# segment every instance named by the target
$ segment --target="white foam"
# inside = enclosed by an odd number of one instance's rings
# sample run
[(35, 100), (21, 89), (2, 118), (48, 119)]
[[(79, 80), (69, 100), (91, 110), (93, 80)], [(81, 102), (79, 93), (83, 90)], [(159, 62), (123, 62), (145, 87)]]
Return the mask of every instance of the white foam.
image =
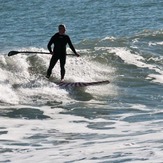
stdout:
[(147, 79), (152, 79), (153, 82), (162, 83), (163, 83), (163, 74), (150, 74), (150, 76), (149, 74)]
[(19, 104), (19, 98), (15, 91), (11, 88), (11, 86), (4, 84), (0, 84), (0, 93), (1, 91), (0, 96), (0, 101), (4, 103), (13, 104)]
[(109, 52), (114, 53), (118, 56), (128, 64), (132, 64), (137, 66), (138, 67), (152, 67), (150, 68), (154, 67), (150, 65), (151, 66), (146, 66), (148, 65), (143, 62), (144, 60), (144, 58), (138, 54), (135, 54), (131, 53), (131, 51), (126, 48), (111, 48), (109, 51)]
[(163, 41), (159, 42), (149, 42), (149, 46), (150, 46), (163, 45)]
[[(44, 112), (44, 115), (48, 115), (50, 119), (39, 120), (15, 119), (1, 118), (1, 126), (3, 125), (4, 130), (9, 131), (5, 134), (0, 134), (1, 146), (4, 149), (8, 149), (13, 152), (6, 152), (1, 154), (1, 160), (9, 159), (13, 163), (41, 162), (45, 163), (58, 162), (95, 162), (99, 162), (99, 160), (104, 160), (110, 162), (115, 162), (123, 160), (132, 160), (132, 162), (159, 162), (162, 157), (162, 149), (160, 144), (162, 141), (163, 132), (162, 131), (162, 120), (157, 120), (143, 121), (145, 120), (134, 122), (127, 122), (126, 118), (132, 118), (134, 116), (139, 117), (140, 113), (130, 113), (128, 112), (117, 115), (111, 114), (109, 120), (104, 118), (95, 117), (92, 119), (79, 115), (66, 114), (62, 114), (67, 110), (60, 108), (41, 107), (31, 108), (32, 109), (39, 109)], [(150, 111), (145, 113), (150, 116), (155, 112)], [(88, 108), (82, 112), (89, 110)], [(144, 108), (144, 105), (139, 107)], [(133, 108), (136, 106), (129, 106)], [(23, 109), (23, 106), (19, 107)]]

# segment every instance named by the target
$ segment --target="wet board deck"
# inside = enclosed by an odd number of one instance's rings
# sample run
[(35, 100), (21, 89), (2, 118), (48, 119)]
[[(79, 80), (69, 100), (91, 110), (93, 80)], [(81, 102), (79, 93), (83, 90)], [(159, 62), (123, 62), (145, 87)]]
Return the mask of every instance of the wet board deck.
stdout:
[(105, 80), (103, 81), (89, 82), (64, 82), (56, 83), (61, 87), (81, 87), (92, 86), (101, 85), (108, 84), (111, 82), (109, 80)]

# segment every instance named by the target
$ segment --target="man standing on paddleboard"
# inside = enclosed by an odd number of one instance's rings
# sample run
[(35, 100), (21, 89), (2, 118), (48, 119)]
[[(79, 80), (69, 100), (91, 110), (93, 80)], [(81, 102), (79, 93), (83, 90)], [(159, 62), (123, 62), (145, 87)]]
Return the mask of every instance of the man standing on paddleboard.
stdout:
[[(48, 49), (52, 55), (47, 73), (46, 77), (49, 78), (52, 72), (52, 68), (53, 69), (58, 60), (60, 60), (61, 76), (61, 83), (64, 80), (65, 72), (66, 54), (66, 45), (68, 44), (71, 49), (74, 53), (75, 55), (79, 57), (80, 56), (76, 51), (71, 41), (69, 36), (66, 34), (65, 33), (66, 29), (65, 25), (62, 24), (58, 26), (58, 28), (59, 32), (58, 32), (52, 36), (47, 46)], [(53, 51), (51, 45), (54, 44), (54, 46)]]

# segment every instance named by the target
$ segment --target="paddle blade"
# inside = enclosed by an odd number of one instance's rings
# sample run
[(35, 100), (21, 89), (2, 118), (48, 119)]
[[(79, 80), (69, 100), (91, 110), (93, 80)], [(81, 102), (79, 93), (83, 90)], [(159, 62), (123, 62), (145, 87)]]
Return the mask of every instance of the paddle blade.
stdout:
[(12, 56), (18, 54), (20, 52), (16, 51), (10, 51), (8, 54), (8, 56)]

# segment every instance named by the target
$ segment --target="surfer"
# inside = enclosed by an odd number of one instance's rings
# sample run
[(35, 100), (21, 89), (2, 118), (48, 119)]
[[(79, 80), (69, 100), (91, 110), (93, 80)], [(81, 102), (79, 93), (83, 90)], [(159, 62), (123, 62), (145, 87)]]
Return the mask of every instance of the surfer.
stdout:
[[(52, 68), (53, 69), (58, 60), (60, 60), (61, 77), (61, 83), (64, 79), (65, 73), (66, 54), (66, 45), (68, 44), (71, 49), (74, 53), (75, 55), (79, 57), (80, 56), (76, 51), (71, 41), (69, 36), (66, 34), (65, 33), (66, 29), (65, 25), (62, 24), (58, 26), (58, 32), (52, 36), (47, 46), (47, 47), (49, 51), (52, 55), (47, 73), (46, 77), (49, 78), (52, 72)], [(54, 44), (53, 51), (52, 48), (52, 44)]]

